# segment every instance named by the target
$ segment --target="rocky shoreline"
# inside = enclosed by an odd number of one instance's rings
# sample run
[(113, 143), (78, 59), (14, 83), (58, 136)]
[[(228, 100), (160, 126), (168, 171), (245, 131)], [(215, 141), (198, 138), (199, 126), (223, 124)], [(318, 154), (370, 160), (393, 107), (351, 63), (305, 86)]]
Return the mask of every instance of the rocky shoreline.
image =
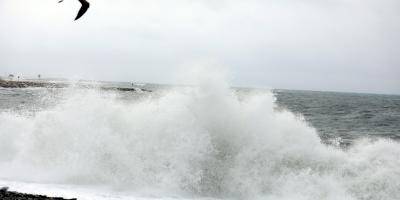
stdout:
[(69, 86), (67, 84), (59, 83), (42, 82), (30, 81), (10, 81), (0, 80), (0, 87), (7, 88), (21, 88), (34, 87), (38, 87), (57, 88), (61, 88)]
[[(39, 88), (37, 87), (46, 88), (65, 88), (69, 86), (69, 84), (63, 83), (42, 82), (36, 81), (10, 81), (0, 80), (0, 88), (25, 88), (34, 87)], [(107, 90), (114, 90), (126, 92), (151, 92), (153, 91), (141, 88), (120, 87), (100, 87), (100, 89)], [(80, 84), (79, 87), (86, 88), (96, 88), (92, 85), (86, 84)]]
[(65, 199), (61, 197), (48, 197), (43, 195), (39, 195), (27, 194), (10, 191), (9, 191), (7, 187), (2, 187), (4, 188), (0, 188), (0, 199), (3, 200), (77, 200), (76, 198), (70, 199)]

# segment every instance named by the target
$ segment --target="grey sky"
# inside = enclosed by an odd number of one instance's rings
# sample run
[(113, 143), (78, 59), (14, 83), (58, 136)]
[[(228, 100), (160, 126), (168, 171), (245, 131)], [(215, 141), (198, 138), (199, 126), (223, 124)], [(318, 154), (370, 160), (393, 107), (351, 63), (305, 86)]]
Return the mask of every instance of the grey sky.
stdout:
[(177, 71), (204, 63), (211, 63), (227, 67), (233, 76), (233, 85), (301, 89), (391, 93), (400, 94), (400, 1), (394, 0), (219, 0), (91, 0), (92, 6), (86, 15), (78, 22), (73, 21), (80, 4), (75, 0), (68, 0), (61, 4), (57, 4), (57, 0), (0, 0), (0, 76), (10, 73), (32, 76), (40, 73), (48, 77), (71, 77), (101, 80), (159, 82), (160, 83), (173, 83)]

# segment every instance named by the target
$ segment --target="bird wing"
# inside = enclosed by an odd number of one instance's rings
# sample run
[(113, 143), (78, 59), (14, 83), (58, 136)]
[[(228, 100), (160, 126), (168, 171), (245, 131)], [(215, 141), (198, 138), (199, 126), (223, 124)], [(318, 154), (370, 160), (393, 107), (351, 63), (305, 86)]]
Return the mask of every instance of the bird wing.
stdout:
[(85, 0), (79, 0), (79, 1), (82, 5), (75, 19), (76, 20), (78, 20), (80, 18), (86, 13), (90, 6), (89, 2), (88, 2)]

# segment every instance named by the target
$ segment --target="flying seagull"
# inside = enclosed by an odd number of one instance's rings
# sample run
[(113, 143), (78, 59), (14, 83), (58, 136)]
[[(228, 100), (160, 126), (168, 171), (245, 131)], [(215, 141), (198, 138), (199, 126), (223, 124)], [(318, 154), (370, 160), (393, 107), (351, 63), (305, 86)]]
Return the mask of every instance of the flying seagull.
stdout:
[[(79, 1), (82, 5), (75, 19), (76, 20), (77, 20), (83, 16), (89, 8), (90, 6), (89, 2), (88, 2), (85, 0), (79, 0)], [(61, 0), (57, 3), (60, 3), (64, 1), (65, 0)]]

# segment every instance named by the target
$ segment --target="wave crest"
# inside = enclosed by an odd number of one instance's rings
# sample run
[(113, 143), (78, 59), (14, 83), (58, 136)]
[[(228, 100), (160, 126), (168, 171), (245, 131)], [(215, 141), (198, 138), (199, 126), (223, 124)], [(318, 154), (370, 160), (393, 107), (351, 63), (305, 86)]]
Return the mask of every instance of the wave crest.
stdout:
[(230, 90), (226, 84), (212, 83), (207, 79), (207, 83), (199, 86), (170, 90), (157, 97), (151, 97), (131, 102), (120, 100), (116, 94), (104, 93), (94, 90), (72, 90), (66, 93), (64, 99), (55, 106), (38, 112), (33, 116), (23, 116), (12, 113), (0, 113), (0, 166), (2, 178), (44, 182), (82, 184), (104, 184), (136, 191), (163, 191), (163, 193), (253, 199), (261, 198), (266, 199), (400, 199), (400, 147), (398, 143), (382, 140), (376, 142), (360, 141), (347, 151), (322, 144), (315, 130), (290, 112), (275, 110), (274, 95), (269, 92), (256, 92), (243, 94)]

